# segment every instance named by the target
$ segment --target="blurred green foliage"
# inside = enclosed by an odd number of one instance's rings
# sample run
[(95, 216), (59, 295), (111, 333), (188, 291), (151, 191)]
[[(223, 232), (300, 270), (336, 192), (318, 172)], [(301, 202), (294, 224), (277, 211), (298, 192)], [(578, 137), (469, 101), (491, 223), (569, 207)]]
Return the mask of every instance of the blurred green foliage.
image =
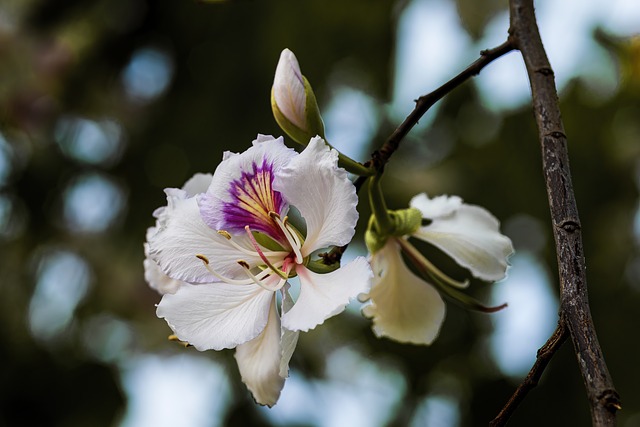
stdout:
[[(280, 135), (269, 106), (270, 85), (281, 49), (293, 49), (323, 108), (331, 101), (332, 87), (345, 85), (367, 93), (381, 108), (389, 103), (393, 86), (396, 24), (406, 1), (326, 0), (293, 1), (91, 0), (5, 0), (0, 7), (0, 135), (8, 163), (0, 177), (0, 291), (0, 356), (4, 363), (0, 393), (0, 426), (116, 426), (127, 405), (117, 364), (135, 354), (150, 352), (190, 352), (165, 341), (170, 329), (154, 315), (154, 305), (160, 298), (144, 283), (142, 243), (154, 209), (164, 204), (164, 187), (178, 187), (195, 172), (213, 172), (224, 150), (242, 151), (258, 133)], [(614, 93), (604, 97), (591, 96), (589, 83), (576, 78), (563, 92), (561, 98), (577, 199), (582, 221), (592, 311), (603, 350), (622, 400), (621, 426), (640, 425), (639, 348), (636, 344), (640, 282), (638, 203), (640, 140), (640, 52), (638, 40), (615, 39), (601, 33), (599, 38), (620, 66), (621, 82)], [(430, 127), (411, 134), (390, 163), (385, 181), (391, 208), (401, 208), (418, 192), (460, 194), (467, 202), (485, 206), (504, 222), (523, 213), (545, 225), (546, 243), (539, 253), (551, 272), (555, 271), (555, 258), (535, 126), (530, 107), (499, 113), (486, 109), (472, 82), (444, 98)], [(431, 348), (402, 345), (373, 337), (368, 322), (349, 313), (330, 320), (325, 327), (303, 335), (291, 367), (308, 379), (326, 376), (326, 356), (341, 346), (358, 349), (367, 359), (384, 361), (402, 373), (407, 387), (388, 425), (407, 425), (422, 399), (437, 388), (459, 398), (461, 425), (487, 425), (506, 401), (516, 383), (499, 372), (485, 343), (491, 328), (490, 318), (451, 306), (441, 335)], [(573, 351), (567, 343), (552, 361), (542, 381), (515, 414), (512, 425), (588, 425), (589, 411)], [(47, 257), (61, 250), (80, 255), (89, 267), (88, 289), (67, 326), (51, 335), (38, 335), (29, 321), (34, 309), (31, 298), (42, 280)], [(107, 206), (122, 200), (124, 206), (105, 221), (98, 213), (86, 224), (78, 224), (69, 201), (75, 184), (88, 176), (101, 178), (115, 191)], [(110, 155), (89, 161), (70, 149), (61, 130), (61, 120), (89, 119), (98, 129), (117, 129), (115, 139), (106, 141)], [(140, 52), (147, 52), (169, 72), (168, 87), (154, 95), (127, 92), (124, 75)], [(207, 355), (227, 365), (233, 380), (233, 400), (224, 425), (268, 425), (239, 381), (230, 352)], [(122, 320), (130, 327), (132, 338), (124, 348), (95, 350), (90, 324), (102, 315)], [(476, 39), (504, 3), (456, 2), (465, 29)], [(397, 125), (384, 116), (366, 152), (374, 151)], [(471, 286), (478, 299), (488, 298), (488, 286)], [(80, 193), (79, 207), (102, 204)], [(443, 377), (455, 379), (455, 388), (449, 389)], [(366, 202), (361, 203), (363, 219), (367, 216)]]

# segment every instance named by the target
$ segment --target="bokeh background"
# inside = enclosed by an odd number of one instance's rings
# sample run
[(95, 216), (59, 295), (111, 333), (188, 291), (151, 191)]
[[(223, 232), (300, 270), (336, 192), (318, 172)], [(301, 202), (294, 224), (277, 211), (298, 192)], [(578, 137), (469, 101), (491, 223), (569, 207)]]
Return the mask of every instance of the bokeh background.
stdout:
[[(504, 42), (508, 26), (507, 1), (437, 0), (370, 1), (360, 0), (251, 1), (139, 0), (2, 0), (0, 12), (0, 426), (187, 426), (482, 426), (495, 416), (534, 361), (535, 353), (555, 328), (558, 307), (556, 263), (538, 145), (524, 68), (517, 52), (500, 59), (433, 108), (404, 142), (389, 165), (384, 183), (391, 208), (403, 208), (414, 194), (459, 194), (469, 203), (484, 205), (498, 217), (517, 248), (507, 280), (496, 284), (472, 283), (471, 294), (488, 303), (508, 302), (509, 308), (490, 316), (466, 311), (450, 303), (440, 338), (428, 348), (375, 339), (357, 303), (322, 327), (302, 335), (279, 403), (272, 410), (256, 406), (239, 379), (231, 351), (201, 353), (168, 341), (169, 327), (154, 315), (158, 296), (144, 283), (142, 246), (146, 228), (153, 225), (152, 210), (164, 204), (164, 187), (179, 187), (195, 172), (213, 172), (224, 150), (243, 151), (258, 133), (281, 135), (270, 112), (270, 86), (281, 49), (293, 49), (318, 98), (331, 144), (364, 162), (411, 110), (414, 99), (440, 85), (478, 57), (478, 51)], [(640, 4), (635, 0), (537, 1), (541, 33), (556, 74), (583, 231), (592, 312), (606, 360), (624, 405), (619, 417), (621, 427), (640, 427), (640, 347), (638, 343), (640, 291), (640, 38)], [(553, 359), (541, 382), (512, 417), (513, 426), (590, 425), (589, 410), (572, 347), (566, 343)], [(431, 248), (422, 247), (452, 275), (462, 278), (464, 274)], [(346, 257), (362, 253), (363, 221)], [(366, 197), (362, 196), (361, 217), (368, 217)]]

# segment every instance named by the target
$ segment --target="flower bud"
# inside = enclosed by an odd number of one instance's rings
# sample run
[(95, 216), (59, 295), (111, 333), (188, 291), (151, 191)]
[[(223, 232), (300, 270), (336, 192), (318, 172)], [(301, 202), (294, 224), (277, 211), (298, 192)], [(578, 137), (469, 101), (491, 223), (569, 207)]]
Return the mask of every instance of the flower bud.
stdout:
[(302, 74), (296, 56), (288, 49), (283, 49), (276, 70), (271, 96), (272, 109), (276, 120), (280, 127), (295, 141), (306, 146), (312, 137), (319, 136), (324, 138), (324, 127), (315, 96), (310, 84)]

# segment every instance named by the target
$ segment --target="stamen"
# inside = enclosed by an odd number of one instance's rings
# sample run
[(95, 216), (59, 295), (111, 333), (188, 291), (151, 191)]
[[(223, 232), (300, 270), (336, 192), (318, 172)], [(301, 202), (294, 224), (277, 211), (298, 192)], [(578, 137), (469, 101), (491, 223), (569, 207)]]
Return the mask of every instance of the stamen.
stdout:
[[(216, 232), (223, 236), (227, 239), (228, 243), (246, 255), (255, 256), (255, 253), (246, 248), (241, 246), (233, 240), (231, 234), (224, 230), (219, 230)], [(267, 256), (280, 256), (278, 257), (286, 256), (288, 253), (284, 251), (267, 251), (263, 253)]]
[(231, 240), (231, 234), (228, 232), (224, 230), (217, 230), (217, 233), (223, 236), (228, 240)]
[[(279, 226), (292, 249), (295, 254), (295, 260), (297, 264), (301, 264), (303, 262), (303, 258), (300, 250), (301, 244), (297, 237), (292, 235), (297, 233), (291, 231), (283, 222), (279, 215), (274, 212), (270, 212), (269, 214), (273, 221)], [(285, 221), (287, 218), (285, 216)]]
[(288, 216), (285, 216), (284, 221), (283, 219), (283, 224), (289, 233), (290, 233), (293, 238), (295, 242), (297, 247), (301, 247), (302, 246), (302, 242), (301, 242), (297, 232), (295, 230), (293, 226), (289, 224), (288, 220)]
[(463, 282), (460, 282), (450, 277), (440, 270), (419, 252), (409, 243), (405, 239), (399, 238), (396, 240), (400, 245), (405, 253), (411, 258), (414, 263), (414, 265), (428, 274), (440, 280), (444, 283), (453, 287), (463, 289), (469, 287), (469, 281), (468, 279)]
[(243, 280), (233, 279), (228, 278), (215, 271), (210, 265), (207, 257), (201, 254), (197, 254), (196, 257), (202, 261), (208, 271), (213, 275), (222, 281), (229, 284), (240, 285), (244, 285), (249, 284), (254, 282), (248, 279)]
[(250, 270), (250, 267), (247, 262), (239, 259), (238, 264), (244, 269), (246, 273), (252, 280), (252, 282), (256, 284), (266, 290), (274, 292), (282, 288), (287, 280), (285, 276), (285, 278), (281, 278), (277, 285), (273, 287), (268, 286), (263, 282), (266, 277), (262, 278), (253, 274)]
[(285, 272), (280, 270), (272, 264), (270, 260), (264, 254), (252, 233), (250, 228), (248, 225), (244, 227), (250, 240), (256, 251), (265, 264), (276, 274), (283, 279), (287, 279), (288, 277)]

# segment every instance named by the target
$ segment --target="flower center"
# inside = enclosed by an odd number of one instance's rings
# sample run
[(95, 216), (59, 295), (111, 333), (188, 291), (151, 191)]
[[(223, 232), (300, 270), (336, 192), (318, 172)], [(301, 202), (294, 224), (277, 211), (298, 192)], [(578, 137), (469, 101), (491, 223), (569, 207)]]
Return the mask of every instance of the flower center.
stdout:
[[(295, 227), (289, 223), (287, 217), (282, 218), (276, 213), (272, 211), (269, 216), (273, 222), (279, 229), (287, 242), (288, 250), (265, 251), (254, 236), (254, 232), (249, 225), (245, 225), (244, 229), (253, 247), (253, 251), (242, 246), (235, 242), (229, 232), (222, 230), (217, 232), (225, 238), (230, 246), (239, 251), (254, 258), (259, 257), (263, 263), (252, 266), (246, 261), (240, 258), (237, 262), (244, 272), (247, 278), (241, 279), (229, 278), (216, 271), (211, 265), (207, 257), (203, 255), (196, 255), (204, 264), (208, 271), (220, 280), (226, 283), (242, 285), (254, 283), (269, 291), (276, 291), (282, 288), (288, 279), (296, 275), (295, 270), (296, 266), (305, 262), (300, 249), (305, 241)], [(267, 240), (271, 236), (263, 235)], [(278, 247), (278, 242), (271, 240)]]

